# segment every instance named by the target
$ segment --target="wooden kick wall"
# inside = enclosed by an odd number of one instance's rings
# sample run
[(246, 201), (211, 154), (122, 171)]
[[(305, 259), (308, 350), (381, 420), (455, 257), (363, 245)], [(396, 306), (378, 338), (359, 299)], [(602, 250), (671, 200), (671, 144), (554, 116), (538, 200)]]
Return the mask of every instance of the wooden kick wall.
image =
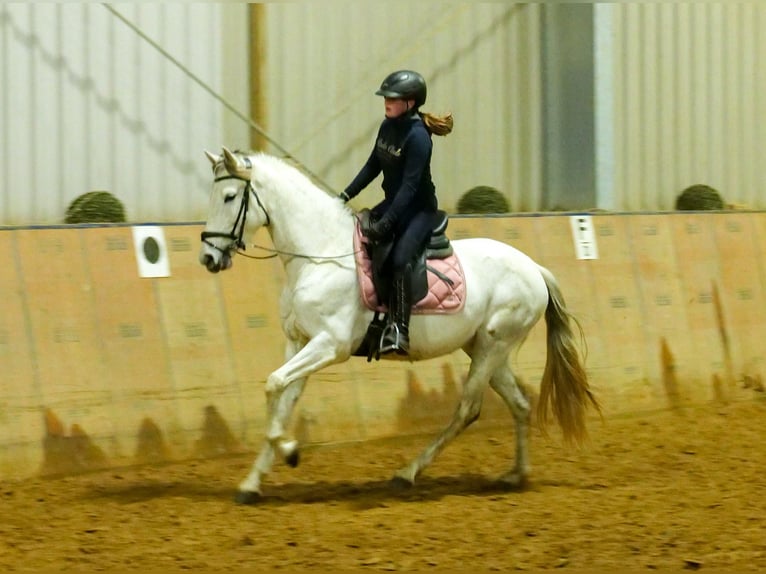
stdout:
[[(264, 429), (264, 381), (282, 361), (283, 341), (278, 322), (278, 300), (283, 271), (277, 259), (256, 261), (237, 257), (233, 269), (213, 276), (197, 263), (200, 224), (162, 226), (171, 277), (140, 278), (131, 226), (28, 228), (0, 229), (0, 387), (0, 480), (73, 473), (99, 468), (255, 451)], [(489, 236), (517, 246), (557, 274), (568, 304), (582, 324), (588, 344), (587, 369), (608, 417), (711, 401), (733, 400), (763, 392), (766, 327), (766, 212), (728, 212), (722, 213), (592, 214), (599, 259), (577, 260), (568, 215), (532, 215), (496, 218), (452, 218), (449, 237)], [(305, 443), (357, 440), (434, 430), (444, 424), (454, 409), (467, 360), (459, 353), (419, 364), (351, 361), (316, 374), (311, 380), (293, 418), (293, 432)], [(534, 394), (545, 360), (545, 328), (540, 324), (513, 360), (523, 381)], [(489, 393), (480, 423), (509, 420), (504, 406)], [(254, 241), (268, 245), (268, 236), (260, 231)]]

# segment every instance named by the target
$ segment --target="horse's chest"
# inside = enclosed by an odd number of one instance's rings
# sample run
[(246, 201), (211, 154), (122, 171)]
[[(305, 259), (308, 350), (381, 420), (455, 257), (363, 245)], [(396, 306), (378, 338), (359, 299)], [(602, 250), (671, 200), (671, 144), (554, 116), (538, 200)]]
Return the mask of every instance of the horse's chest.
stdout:
[(316, 332), (317, 326), (315, 323), (321, 322), (322, 312), (321, 305), (316, 301), (310, 302), (300, 295), (301, 290), (286, 290), (281, 300), (280, 311), (283, 331), (288, 338), (292, 340), (303, 340), (307, 338), (311, 338), (312, 333)]

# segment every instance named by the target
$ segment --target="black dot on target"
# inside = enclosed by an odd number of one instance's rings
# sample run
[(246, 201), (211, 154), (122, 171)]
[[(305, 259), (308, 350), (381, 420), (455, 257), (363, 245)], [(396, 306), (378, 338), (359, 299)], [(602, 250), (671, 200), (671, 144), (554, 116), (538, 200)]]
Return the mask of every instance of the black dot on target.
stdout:
[(155, 264), (159, 261), (160, 255), (160, 247), (156, 239), (152, 237), (147, 237), (143, 243), (143, 252), (145, 257), (151, 264)]

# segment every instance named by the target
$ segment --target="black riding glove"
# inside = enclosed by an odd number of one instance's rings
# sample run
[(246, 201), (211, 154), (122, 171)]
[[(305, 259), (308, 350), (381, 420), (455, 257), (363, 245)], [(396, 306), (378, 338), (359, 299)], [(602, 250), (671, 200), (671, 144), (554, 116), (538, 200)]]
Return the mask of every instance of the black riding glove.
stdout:
[(378, 242), (386, 240), (392, 235), (394, 226), (389, 218), (384, 217), (379, 220), (373, 222), (369, 222), (365, 229), (363, 229), (364, 235), (373, 242)]

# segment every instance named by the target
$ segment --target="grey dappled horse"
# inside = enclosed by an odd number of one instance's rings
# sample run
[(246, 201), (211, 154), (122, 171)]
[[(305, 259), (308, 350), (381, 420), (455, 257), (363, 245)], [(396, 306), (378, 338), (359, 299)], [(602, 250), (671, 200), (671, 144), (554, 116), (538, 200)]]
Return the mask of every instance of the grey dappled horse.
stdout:
[[(199, 260), (211, 273), (230, 268), (237, 248), (260, 227), (265, 225), (285, 268), (286, 280), (280, 303), (281, 324), (287, 340), (285, 362), (266, 379), (267, 425), (263, 446), (247, 477), (239, 485), (238, 502), (251, 503), (260, 498), (262, 478), (270, 470), (276, 453), (293, 466), (299, 462), (298, 442), (285, 433), (293, 409), (304, 389), (308, 376), (330, 365), (348, 361), (363, 339), (373, 314), (361, 301), (353, 253), (354, 213), (338, 199), (321, 190), (296, 168), (271, 155), (233, 153), (224, 148), (221, 156), (205, 152), (213, 165), (214, 179)], [(586, 434), (585, 413), (588, 405), (601, 410), (589, 387), (572, 326), (577, 324), (568, 311), (554, 275), (520, 251), (504, 243), (486, 238), (470, 238), (451, 242), (465, 272), (466, 300), (462, 310), (453, 314), (414, 314), (410, 322), (410, 361), (440, 357), (461, 348), (471, 360), (461, 399), (450, 422), (416, 458), (395, 473), (393, 483), (410, 486), (443, 448), (478, 417), (487, 384), (498, 393), (511, 410), (516, 424), (516, 465), (498, 480), (512, 486), (524, 482), (530, 471), (527, 443), (530, 406), (509, 365), (509, 354), (523, 342), (534, 325), (544, 316), (547, 329), (547, 357), (539, 392), (538, 419), (543, 427), (551, 409), (567, 441), (579, 442)], [(396, 355), (384, 355), (383, 359), (403, 359)]]

